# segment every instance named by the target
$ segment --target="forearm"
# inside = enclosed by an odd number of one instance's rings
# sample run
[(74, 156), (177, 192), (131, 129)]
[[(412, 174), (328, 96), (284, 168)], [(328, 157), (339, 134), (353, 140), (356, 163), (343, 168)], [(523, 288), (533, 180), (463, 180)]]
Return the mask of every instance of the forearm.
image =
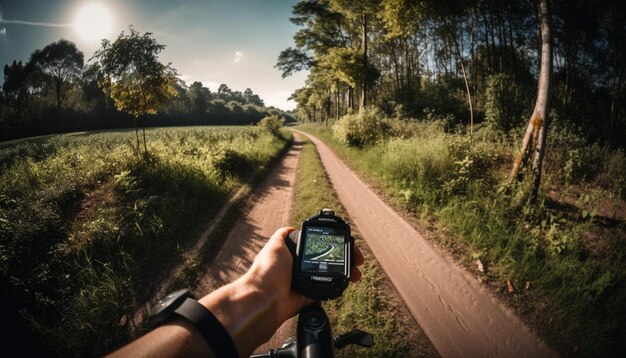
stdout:
[[(234, 282), (223, 287), (201, 298), (199, 302), (210, 310), (222, 324), (232, 338), (240, 357), (249, 357), (257, 347), (268, 340), (281, 323), (277, 321), (278, 303), (276, 296), (261, 290), (248, 273)], [(111, 354), (112, 357), (119, 356), (147, 357), (164, 356), (203, 356), (214, 357), (213, 352), (203, 337), (192, 324), (181, 318), (159, 327), (119, 350)]]
[(252, 279), (251, 275), (247, 273), (234, 282), (219, 289), (200, 299), (199, 302), (209, 309), (220, 321), (232, 338), (240, 357), (247, 357), (252, 354), (255, 349), (270, 338), (283, 321), (278, 322), (277, 314), (279, 302), (276, 295), (263, 289)]

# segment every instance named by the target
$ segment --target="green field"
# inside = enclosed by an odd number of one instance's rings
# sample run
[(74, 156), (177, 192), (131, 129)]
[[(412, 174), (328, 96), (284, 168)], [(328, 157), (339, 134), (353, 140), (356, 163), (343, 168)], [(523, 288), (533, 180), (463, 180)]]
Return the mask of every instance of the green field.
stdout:
[(147, 130), (148, 154), (135, 151), (135, 134), (131, 131), (119, 131), (48, 136), (0, 144), (0, 285), (2, 289), (3, 311), (8, 319), (4, 326), (14, 328), (7, 338), (17, 346), (24, 345), (27, 352), (68, 356), (103, 355), (129, 339), (137, 329), (133, 321), (134, 310), (149, 298), (165, 273), (180, 260), (184, 249), (235, 191), (259, 177), (286, 146), (287, 140), (255, 127), (188, 127)]

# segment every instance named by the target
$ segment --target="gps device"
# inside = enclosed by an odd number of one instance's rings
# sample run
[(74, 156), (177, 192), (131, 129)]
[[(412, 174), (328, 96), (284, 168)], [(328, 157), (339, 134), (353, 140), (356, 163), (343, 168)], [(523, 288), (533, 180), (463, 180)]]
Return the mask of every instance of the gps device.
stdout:
[(353, 265), (353, 239), (350, 233), (350, 227), (330, 209), (322, 209), (319, 214), (311, 217), (303, 222), (296, 241), (296, 255), (294, 259), (292, 282), (292, 289), (312, 299), (325, 300), (338, 298), (349, 285), (350, 272)]

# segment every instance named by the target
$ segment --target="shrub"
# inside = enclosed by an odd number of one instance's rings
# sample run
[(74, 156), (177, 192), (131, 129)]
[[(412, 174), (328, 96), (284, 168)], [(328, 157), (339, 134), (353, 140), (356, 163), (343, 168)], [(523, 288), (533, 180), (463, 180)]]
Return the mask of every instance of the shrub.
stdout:
[(285, 119), (275, 114), (273, 114), (263, 118), (258, 124), (258, 127), (265, 131), (270, 133), (275, 136), (279, 136), (279, 129), (285, 124)]
[(379, 111), (375, 109), (365, 109), (356, 114), (349, 114), (344, 116), (332, 126), (335, 138), (347, 145), (360, 148), (369, 146), (383, 139), (389, 133), (390, 125), (387, 120), (384, 119)]
[(524, 111), (528, 106), (527, 100), (524, 95), (522, 90), (517, 86), (513, 76), (505, 73), (498, 73), (500, 74), (491, 75), (487, 80), (485, 111), (486, 120), (492, 128), (506, 132), (517, 126), (525, 121), (520, 121)]

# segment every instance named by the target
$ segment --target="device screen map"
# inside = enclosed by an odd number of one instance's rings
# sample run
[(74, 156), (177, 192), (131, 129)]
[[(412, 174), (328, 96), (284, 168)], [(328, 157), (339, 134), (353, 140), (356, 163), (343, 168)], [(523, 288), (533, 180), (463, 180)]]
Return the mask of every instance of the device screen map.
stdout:
[(301, 271), (305, 272), (322, 274), (326, 273), (345, 274), (345, 263), (346, 259), (345, 254), (346, 248), (345, 235), (342, 230), (334, 228), (324, 227), (307, 227), (305, 235), (304, 250)]

